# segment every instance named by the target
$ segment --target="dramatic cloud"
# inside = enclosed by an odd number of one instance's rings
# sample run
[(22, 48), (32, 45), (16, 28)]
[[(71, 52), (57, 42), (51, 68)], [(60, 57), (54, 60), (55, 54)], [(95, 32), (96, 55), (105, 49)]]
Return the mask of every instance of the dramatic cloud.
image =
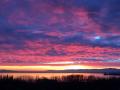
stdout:
[(120, 63), (120, 0), (63, 0), (8, 0), (2, 0), (0, 3), (0, 65), (63, 65), (70, 64), (75, 65), (102, 66), (119, 67)]

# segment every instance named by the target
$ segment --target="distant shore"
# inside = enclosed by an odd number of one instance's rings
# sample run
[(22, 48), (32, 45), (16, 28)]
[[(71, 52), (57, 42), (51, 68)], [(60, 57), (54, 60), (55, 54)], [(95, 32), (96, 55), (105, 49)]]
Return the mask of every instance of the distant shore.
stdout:
[(0, 70), (0, 73), (101, 73), (105, 75), (120, 75), (120, 69), (107, 68), (105, 69), (86, 69), (72, 70), (54, 70), (40, 71), (21, 71), (7, 70)]

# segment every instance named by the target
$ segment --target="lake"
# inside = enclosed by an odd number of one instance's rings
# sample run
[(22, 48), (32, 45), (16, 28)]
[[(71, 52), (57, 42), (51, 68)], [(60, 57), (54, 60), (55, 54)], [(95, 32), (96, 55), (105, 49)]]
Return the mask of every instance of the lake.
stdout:
[(26, 79), (30, 79), (43, 78), (48, 78), (49, 79), (53, 77), (59, 77), (73, 75), (83, 75), (85, 77), (92, 76), (100, 78), (109, 78), (116, 77), (120, 77), (120, 76), (112, 75), (105, 75), (101, 73), (0, 73), (0, 76), (4, 76), (2, 77), (6, 76), (10, 77), (13, 76), (13, 78), (19, 78)]

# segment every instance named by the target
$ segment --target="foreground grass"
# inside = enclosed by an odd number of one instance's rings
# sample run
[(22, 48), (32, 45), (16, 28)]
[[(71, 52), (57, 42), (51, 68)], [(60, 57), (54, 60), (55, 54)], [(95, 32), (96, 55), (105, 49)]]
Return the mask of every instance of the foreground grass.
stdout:
[(0, 77), (0, 90), (120, 90), (120, 78), (96, 78), (92, 76), (90, 76), (87, 78), (84, 77), (80, 75), (71, 75), (69, 76), (64, 76), (60, 78), (58, 77), (54, 77), (50, 79), (44, 78), (39, 79), (39, 77), (37, 80), (37, 78), (33, 80), (34, 79), (29, 79), (25, 80), (21, 78), (17, 78), (15, 79), (11, 76), (12, 77), (4, 76), (5, 77), (1, 76)]

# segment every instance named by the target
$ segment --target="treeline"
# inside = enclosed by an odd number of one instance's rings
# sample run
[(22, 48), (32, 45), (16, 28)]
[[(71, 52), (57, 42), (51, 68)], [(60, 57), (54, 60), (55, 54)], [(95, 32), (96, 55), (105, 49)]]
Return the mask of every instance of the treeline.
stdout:
[(55, 77), (50, 78), (52, 79), (42, 78), (38, 78), (34, 79), (28, 78), (29, 79), (19, 78), (15, 78), (14, 80), (13, 76), (0, 76), (0, 90), (120, 90), (120, 78), (97, 78), (93, 76), (91, 76), (87, 77), (87, 78), (81, 75), (69, 75), (71, 76)]

